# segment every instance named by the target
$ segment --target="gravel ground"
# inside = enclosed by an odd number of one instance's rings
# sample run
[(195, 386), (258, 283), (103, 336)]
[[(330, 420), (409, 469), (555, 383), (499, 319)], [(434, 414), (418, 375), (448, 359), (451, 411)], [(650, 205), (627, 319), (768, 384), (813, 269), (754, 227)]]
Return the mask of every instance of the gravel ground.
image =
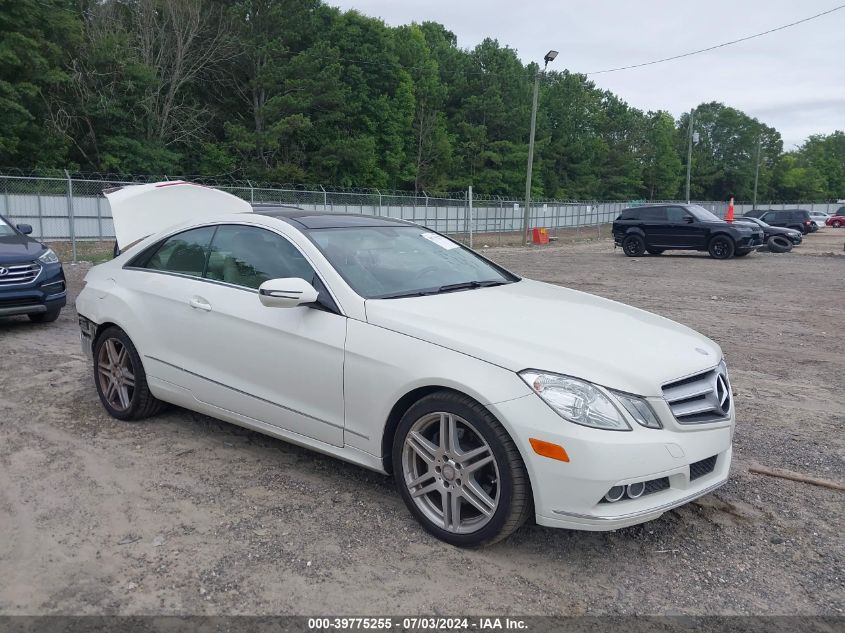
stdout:
[[(810, 237), (791, 255), (758, 254), (721, 263), (695, 253), (628, 259), (606, 241), (536, 249), (488, 249), (488, 255), (521, 274), (619, 300), (688, 324), (719, 342), (725, 350), (737, 396), (738, 419), (732, 480), (717, 492), (644, 525), (607, 533), (563, 531), (527, 525), (506, 541), (481, 551), (457, 550), (431, 538), (411, 519), (389, 478), (178, 408), (139, 424), (109, 419), (97, 399), (90, 370), (79, 348), (74, 309), (68, 307), (55, 324), (36, 326), (21, 318), (0, 323), (0, 614), (398, 614), (845, 614), (844, 492), (748, 473), (753, 464), (784, 468), (842, 482), (845, 478), (845, 346), (841, 333), (845, 308), (845, 231), (826, 230)], [(72, 295), (79, 290), (87, 265), (67, 266)], [(620, 362), (625, 362), (625, 333), (607, 332), (619, 341)]]

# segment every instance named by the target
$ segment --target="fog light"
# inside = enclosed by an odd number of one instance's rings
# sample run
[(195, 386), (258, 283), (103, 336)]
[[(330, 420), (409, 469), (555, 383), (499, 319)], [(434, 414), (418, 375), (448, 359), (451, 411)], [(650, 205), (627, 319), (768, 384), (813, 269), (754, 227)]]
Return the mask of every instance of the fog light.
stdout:
[(635, 499), (641, 497), (645, 490), (645, 482), (637, 482), (627, 486), (627, 494), (631, 499)]
[(609, 502), (615, 502), (620, 500), (624, 496), (625, 492), (625, 486), (613, 486), (608, 492), (605, 496), (605, 500)]

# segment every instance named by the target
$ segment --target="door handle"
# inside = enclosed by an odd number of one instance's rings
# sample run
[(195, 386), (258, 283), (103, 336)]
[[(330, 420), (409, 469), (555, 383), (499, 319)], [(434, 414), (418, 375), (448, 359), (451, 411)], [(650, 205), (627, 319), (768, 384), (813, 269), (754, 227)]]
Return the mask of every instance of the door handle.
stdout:
[(193, 309), (199, 309), (205, 311), (211, 311), (212, 307), (206, 300), (201, 297), (193, 297), (189, 300), (189, 304)]

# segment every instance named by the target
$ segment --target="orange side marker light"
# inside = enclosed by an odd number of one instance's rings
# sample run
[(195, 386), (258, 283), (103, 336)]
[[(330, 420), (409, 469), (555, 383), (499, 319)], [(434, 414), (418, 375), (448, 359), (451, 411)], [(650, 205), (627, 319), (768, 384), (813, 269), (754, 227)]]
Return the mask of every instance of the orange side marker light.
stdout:
[(559, 445), (534, 438), (529, 438), (529, 441), (535, 453), (542, 456), (565, 462), (569, 462), (570, 460), (568, 455), (563, 447)]

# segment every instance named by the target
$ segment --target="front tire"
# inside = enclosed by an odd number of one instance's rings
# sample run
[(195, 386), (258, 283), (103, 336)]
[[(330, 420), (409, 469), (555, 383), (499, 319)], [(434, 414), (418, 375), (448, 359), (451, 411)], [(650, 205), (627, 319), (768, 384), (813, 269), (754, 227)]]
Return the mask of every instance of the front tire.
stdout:
[(408, 410), (399, 422), (392, 449), (393, 473), (399, 491), (409, 510), (428, 532), (450, 544), (463, 547), (477, 547), (491, 544), (507, 537), (521, 526), (533, 512), (532, 496), (527, 472), (516, 445), (498, 421), (482, 406), (468, 397), (454, 392), (442, 391), (425, 396)]
[(710, 256), (716, 259), (728, 259), (734, 255), (735, 249), (735, 244), (733, 240), (727, 236), (723, 235), (717, 235), (709, 242), (708, 251)]
[(46, 312), (36, 313), (31, 313), (27, 315), (30, 320), (35, 323), (48, 323), (53, 322), (57, 320), (60, 314), (61, 309), (53, 309)]
[(115, 325), (104, 330), (96, 339), (93, 350), (95, 386), (103, 406), (112, 417), (122, 420), (140, 420), (156, 414), (163, 408), (164, 404), (152, 395), (147, 384), (145, 372), (139, 355), (134, 345), (126, 333)]
[(623, 241), (623, 252), (630, 257), (638, 257), (643, 255), (646, 250), (645, 242), (642, 236), (634, 234), (632, 235), (628, 235)]

